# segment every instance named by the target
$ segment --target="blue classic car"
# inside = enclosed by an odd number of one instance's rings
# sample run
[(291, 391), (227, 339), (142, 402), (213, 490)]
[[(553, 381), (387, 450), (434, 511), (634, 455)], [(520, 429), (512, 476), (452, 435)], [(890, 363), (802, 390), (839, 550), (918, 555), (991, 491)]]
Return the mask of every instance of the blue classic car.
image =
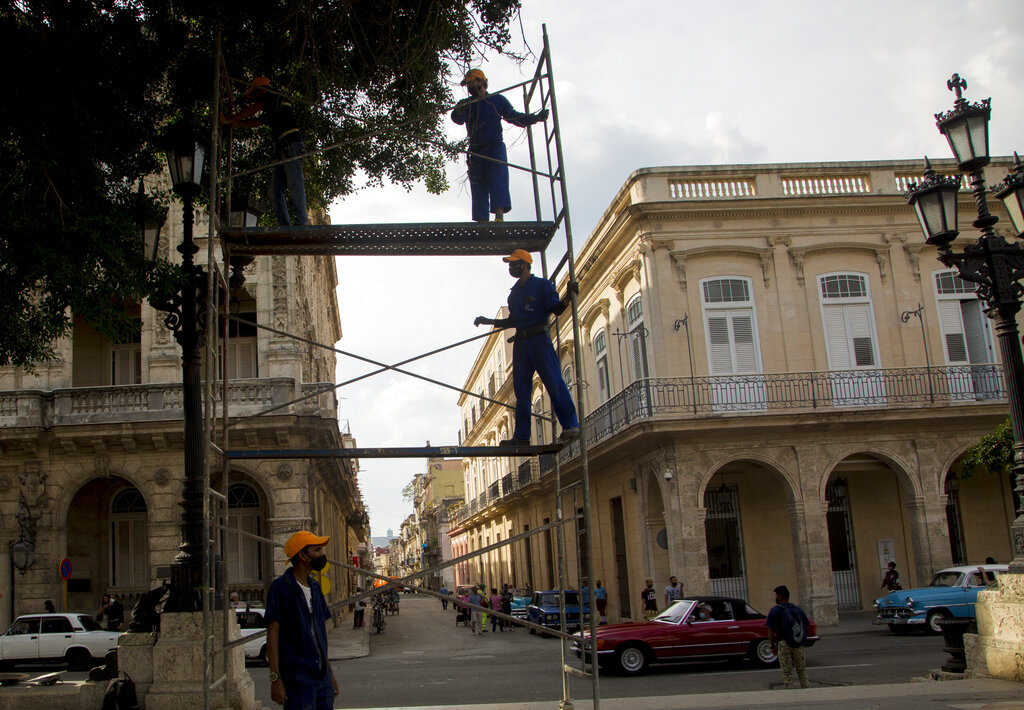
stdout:
[(885, 624), (896, 634), (907, 634), (916, 626), (926, 629), (930, 633), (942, 633), (938, 620), (954, 617), (974, 618), (977, 593), (995, 580), (999, 574), (1007, 571), (1007, 565), (987, 565), (949, 567), (938, 572), (928, 586), (914, 589), (893, 591), (873, 603), (878, 614), (872, 623), (879, 625)]
[[(559, 598), (560, 592), (557, 590), (535, 591), (529, 605), (526, 609), (526, 619), (530, 622), (554, 629), (560, 629), (560, 611)], [(581, 625), (581, 619), (579, 593), (573, 590), (564, 591), (565, 600), (566, 624), (567, 631), (577, 631)], [(590, 618), (585, 612), (582, 617), (584, 623)], [(530, 627), (530, 634), (536, 633), (536, 629)]]

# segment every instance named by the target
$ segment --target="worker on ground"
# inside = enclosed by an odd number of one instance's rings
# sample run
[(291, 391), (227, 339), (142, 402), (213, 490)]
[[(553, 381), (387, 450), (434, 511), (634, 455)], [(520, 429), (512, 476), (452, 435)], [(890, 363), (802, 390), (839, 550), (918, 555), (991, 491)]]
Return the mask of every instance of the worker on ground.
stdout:
[[(553, 285), (546, 279), (531, 275), (532, 256), (524, 249), (517, 249), (502, 260), (507, 263), (510, 275), (516, 279), (508, 298), (509, 318), (493, 319), (480, 316), (474, 320), (474, 325), (486, 324), (502, 327), (516, 327), (515, 335), (510, 340), (513, 344), (512, 367), (513, 389), (516, 399), (515, 426), (512, 438), (500, 441), (500, 446), (525, 446), (530, 444), (532, 407), (531, 398), (533, 374), (537, 373), (550, 396), (555, 414), (562, 427), (559, 441), (569, 441), (579, 435), (579, 424), (574, 403), (561, 373), (558, 359), (548, 335), (548, 314), (560, 315), (569, 305), (571, 296), (568, 289), (565, 297), (560, 300)], [(570, 289), (577, 292), (575, 284), (571, 282)]]
[(221, 123), (235, 127), (253, 127), (265, 124), (269, 126), (275, 142), (275, 160), (287, 161), (274, 166), (268, 190), (268, 198), (280, 226), (292, 226), (285, 192), (289, 193), (295, 226), (304, 226), (308, 223), (303, 169), (301, 156), (305, 153), (302, 133), (299, 128), (291, 101), (287, 98), (272, 92), (271, 82), (266, 76), (255, 77), (245, 96), (251, 103), (232, 117), (221, 116)]
[(468, 171), (472, 204), (472, 220), (479, 222), (488, 222), (490, 213), (494, 213), (496, 221), (503, 221), (504, 216), (511, 208), (506, 148), (502, 138), (502, 119), (516, 126), (525, 127), (547, 119), (548, 109), (532, 114), (524, 114), (515, 111), (508, 100), (501, 94), (491, 95), (487, 93), (488, 82), (481, 69), (470, 69), (460, 84), (466, 87), (471, 98), (460, 101), (451, 113), (452, 120), (459, 125), (466, 124), (469, 142)]
[(331, 538), (317, 536), (308, 531), (300, 531), (293, 534), (285, 544), (284, 551), (291, 563), (284, 573), (273, 581), (268, 592), (265, 615), (267, 623), (267, 660), (272, 700), (290, 710), (332, 710), (339, 688), (328, 660), (326, 623), (331, 614), (320, 586), (310, 573), (324, 569), (327, 562), (324, 546)]

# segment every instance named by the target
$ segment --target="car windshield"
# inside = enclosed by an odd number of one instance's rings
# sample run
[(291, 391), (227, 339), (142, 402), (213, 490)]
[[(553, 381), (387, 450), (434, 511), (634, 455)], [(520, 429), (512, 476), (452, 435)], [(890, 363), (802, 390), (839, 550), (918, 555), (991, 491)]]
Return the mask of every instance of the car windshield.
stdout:
[[(539, 606), (559, 606), (559, 595), (556, 593), (548, 593), (540, 595)], [(578, 592), (568, 590), (565, 594), (565, 602), (566, 606), (579, 606), (579, 601)]]
[(931, 582), (928, 586), (935, 587), (951, 587), (958, 586), (959, 581), (962, 576), (961, 573), (954, 571), (942, 571), (937, 573)]
[(102, 630), (101, 626), (92, 616), (84, 615), (77, 615), (77, 620), (86, 631), (95, 631)]
[(690, 608), (694, 604), (693, 600), (687, 600), (683, 599), (675, 602), (664, 611), (655, 617), (653, 621), (661, 623), (674, 624), (678, 624), (685, 619)]

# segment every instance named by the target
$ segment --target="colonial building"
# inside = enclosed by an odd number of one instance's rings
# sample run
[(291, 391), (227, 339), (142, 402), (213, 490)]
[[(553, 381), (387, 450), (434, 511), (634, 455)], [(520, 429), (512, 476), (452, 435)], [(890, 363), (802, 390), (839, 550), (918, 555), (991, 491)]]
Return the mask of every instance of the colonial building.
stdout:
[[(11, 368), (0, 369), (0, 527), (9, 542), (24, 537), (31, 545), (30, 561), (10, 575), (11, 555), (0, 556), (0, 626), (7, 615), (42, 610), (46, 598), (60, 605), (63, 594), (57, 563), (65, 557), (72, 561), (67, 604), (72, 610), (95, 611), (104, 592), (115, 592), (129, 611), (136, 596), (167, 578), (181, 539), (179, 515), (183, 478), (181, 352), (161, 313), (145, 303), (128, 306), (141, 324), (141, 335), (130, 342), (112, 342), (76, 316), (72, 335), (57, 344), (58, 358), (29, 372)], [(227, 356), (230, 448), (341, 448), (351, 437), (339, 428), (336, 397), (330, 390), (260, 417), (253, 416), (271, 407), (291, 402), (334, 381), (335, 357), (330, 351), (232, 321)], [(346, 560), (365, 553), (365, 518), (356, 481), (357, 464), (332, 459), (240, 462), (229, 474), (227, 525), (282, 542), (295, 530), (307, 528), (332, 537), (329, 556)], [(257, 258), (247, 272), (245, 286), (231, 294), (231, 311), (244, 318), (330, 345), (340, 339), (334, 260), (328, 257), (271, 256)], [(282, 551), (247, 537), (227, 534), (220, 550), (231, 588), (250, 600), (260, 600), (269, 584), (285, 567)], [(161, 258), (177, 258), (173, 245), (180, 243), (181, 208), (174, 203), (161, 238)], [(342, 600), (348, 590), (347, 575), (337, 573), (333, 586), (328, 571), (329, 601)], [(221, 487), (222, 463), (214, 456), (209, 463), (215, 489)], [(208, 234), (204, 216), (197, 214), (196, 235)], [(199, 261), (205, 261), (206, 239), (199, 238)]]
[[(906, 584), (925, 584), (935, 570), (949, 564), (1011, 558), (1009, 528), (1014, 516), (1012, 485), (1003, 477), (959, 470), (957, 462), (967, 447), (1006, 418), (1008, 411), (992, 329), (972, 286), (937, 261), (901, 193), (922, 171), (917, 161), (644, 168), (628, 177), (576, 258), (580, 295), (582, 372), (575, 372), (571, 320), (558, 321), (564, 374), (572, 389), (581, 380), (589, 455), (595, 575), (608, 588), (611, 619), (640, 618), (636, 595), (647, 575), (661, 588), (674, 573), (689, 593), (720, 593), (748, 598), (756, 608), (768, 609), (775, 585), (786, 583), (820, 623), (836, 623), (839, 609), (871, 609), (887, 560), (895, 560)], [(451, 533), (455, 555), (478, 549), (555, 520), (551, 457), (528, 459), (466, 459), (466, 505)], [(559, 536), (550, 529), (458, 569), (458, 581), (556, 586)], [(484, 343), (464, 387), (511, 404), (511, 347), (497, 334)], [(459, 400), (466, 444), (491, 445), (511, 432), (512, 410), (467, 396)], [(569, 524), (562, 542), (572, 585), (580, 584), (576, 527)], [(575, 444), (558, 453), (564, 486), (580, 478), (579, 447)], [(964, 190), (960, 241), (972, 239), (970, 191)], [(580, 490), (570, 488), (562, 497), (565, 517), (583, 506)], [(990, 181), (1003, 178), (1010, 163), (1003, 158), (988, 168)], [(544, 389), (535, 382), (534, 411), (550, 410)], [(534, 437), (550, 440), (548, 427), (534, 426)]]

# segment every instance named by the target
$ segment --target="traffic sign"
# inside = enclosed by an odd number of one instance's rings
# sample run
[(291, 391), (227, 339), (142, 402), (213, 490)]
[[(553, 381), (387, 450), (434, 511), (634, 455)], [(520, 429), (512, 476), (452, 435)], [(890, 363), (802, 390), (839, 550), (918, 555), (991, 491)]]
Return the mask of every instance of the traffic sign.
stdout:
[(62, 579), (66, 581), (70, 578), (72, 571), (72, 564), (69, 558), (65, 558), (60, 561), (59, 566), (59, 571)]

